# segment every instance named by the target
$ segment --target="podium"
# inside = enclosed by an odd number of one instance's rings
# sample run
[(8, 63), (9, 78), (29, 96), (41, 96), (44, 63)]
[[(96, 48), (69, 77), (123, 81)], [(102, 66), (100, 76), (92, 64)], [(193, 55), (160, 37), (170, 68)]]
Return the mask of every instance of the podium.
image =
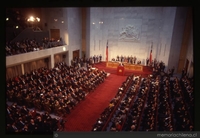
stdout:
[(124, 74), (124, 66), (118, 66), (117, 69), (117, 75), (119, 75), (123, 76)]

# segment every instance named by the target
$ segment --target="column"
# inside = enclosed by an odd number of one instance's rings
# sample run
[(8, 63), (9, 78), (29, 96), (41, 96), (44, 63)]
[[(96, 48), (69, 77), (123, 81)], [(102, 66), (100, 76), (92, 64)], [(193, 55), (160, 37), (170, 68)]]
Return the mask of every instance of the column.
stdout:
[(54, 68), (54, 54), (51, 54), (51, 68)]
[(22, 63), (21, 65), (22, 75), (24, 75), (24, 64)]

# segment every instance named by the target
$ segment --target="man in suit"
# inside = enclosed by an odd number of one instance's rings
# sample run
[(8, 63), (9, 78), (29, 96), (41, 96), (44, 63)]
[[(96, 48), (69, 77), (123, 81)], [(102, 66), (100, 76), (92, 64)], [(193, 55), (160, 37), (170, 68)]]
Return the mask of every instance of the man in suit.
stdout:
[(38, 128), (36, 124), (35, 123), (34, 119), (31, 119), (28, 125), (28, 129), (31, 133), (32, 134), (36, 132)]
[(93, 63), (96, 63), (96, 56), (94, 54), (93, 59)]
[(133, 58), (133, 64), (136, 64), (136, 61), (137, 59), (135, 55)]
[(147, 58), (146, 61), (146, 66), (150, 65), (149, 64), (149, 58)]
[(17, 128), (19, 128), (20, 131), (25, 125), (25, 123), (22, 119), (22, 116), (21, 118), (20, 116), (16, 124)]
[(102, 56), (101, 53), (99, 57), (101, 63), (102, 60)]

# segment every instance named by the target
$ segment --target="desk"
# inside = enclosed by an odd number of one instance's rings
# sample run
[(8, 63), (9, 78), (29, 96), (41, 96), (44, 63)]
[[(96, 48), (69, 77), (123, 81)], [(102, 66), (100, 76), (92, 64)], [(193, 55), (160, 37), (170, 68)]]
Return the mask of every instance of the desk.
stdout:
[[(124, 65), (124, 69), (136, 71), (143, 71), (143, 65), (132, 64), (128, 63), (123, 63)], [(116, 68), (117, 69), (119, 65), (119, 62), (113, 62), (109, 61), (106, 63), (106, 67)]]

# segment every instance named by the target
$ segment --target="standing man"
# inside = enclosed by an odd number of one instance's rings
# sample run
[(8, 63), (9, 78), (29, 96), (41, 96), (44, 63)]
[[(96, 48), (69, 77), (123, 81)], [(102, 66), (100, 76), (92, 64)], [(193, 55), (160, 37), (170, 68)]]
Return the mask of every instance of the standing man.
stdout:
[(93, 63), (95, 63), (96, 56), (94, 54), (93, 59)]
[(100, 61), (101, 63), (102, 58), (101, 53), (99, 57)]
[(130, 58), (130, 63), (133, 64), (133, 59), (132, 54)]
[(183, 78), (185, 74), (185, 68), (183, 68), (182, 73), (181, 79), (182, 78)]
[(146, 66), (150, 65), (149, 64), (149, 58), (147, 56), (146, 62)]
[(136, 62), (136, 57), (134, 56), (133, 61), (134, 65)]
[(119, 55), (117, 55), (117, 61), (119, 61)]

